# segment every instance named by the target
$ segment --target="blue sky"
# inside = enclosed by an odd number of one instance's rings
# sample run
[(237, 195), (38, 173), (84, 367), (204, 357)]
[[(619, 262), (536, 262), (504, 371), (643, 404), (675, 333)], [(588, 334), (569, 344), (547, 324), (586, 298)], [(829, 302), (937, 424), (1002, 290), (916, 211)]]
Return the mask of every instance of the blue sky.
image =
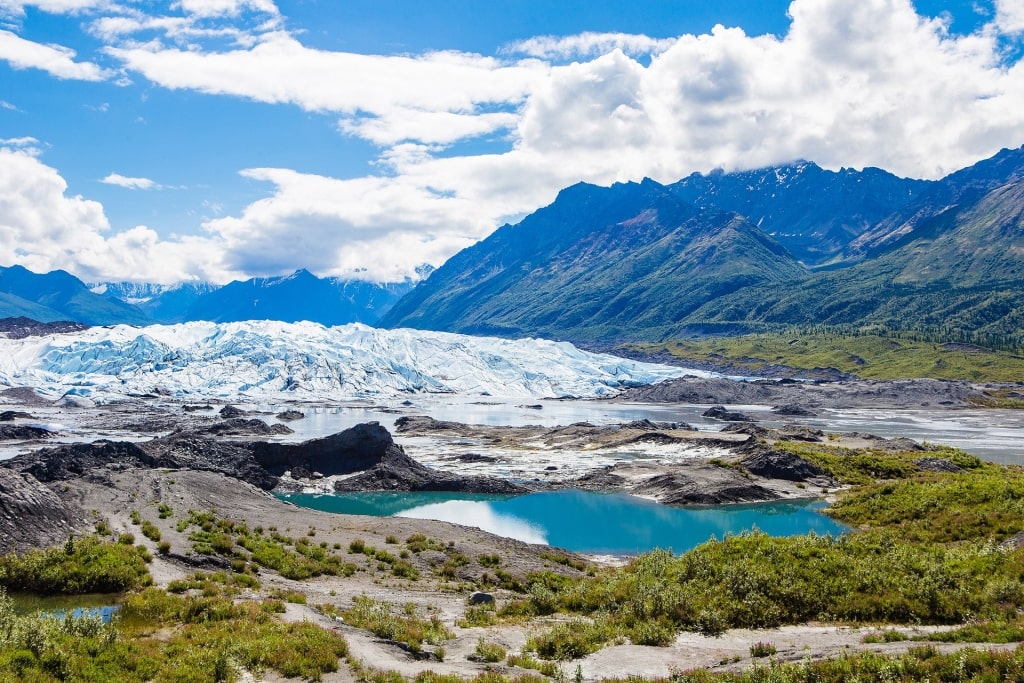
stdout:
[(322, 275), (400, 281), (422, 263), (436, 264), (499, 226), (551, 201), (560, 188), (581, 180), (602, 184), (650, 177), (668, 183), (696, 170), (748, 168), (806, 158), (830, 168), (878, 166), (906, 176), (936, 178), (1006, 148), (1024, 145), (1024, 66), (1019, 65), (1024, 0), (925, 1), (894, 0), (542, 1), (188, 0), (0, 0), (0, 266), (20, 263), (39, 271), (62, 267), (87, 280), (214, 281), (282, 274), (304, 267)]

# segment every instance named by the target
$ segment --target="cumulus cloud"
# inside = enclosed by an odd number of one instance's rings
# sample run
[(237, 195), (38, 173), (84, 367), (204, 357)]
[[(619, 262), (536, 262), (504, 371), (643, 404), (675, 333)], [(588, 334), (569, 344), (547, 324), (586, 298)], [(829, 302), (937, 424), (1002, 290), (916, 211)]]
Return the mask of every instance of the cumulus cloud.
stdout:
[(92, 63), (74, 61), (75, 51), (59, 45), (45, 45), (27, 40), (9, 31), (0, 30), (0, 60), (6, 61), (15, 69), (35, 68), (47, 71), (56, 78), (91, 81), (101, 81), (111, 76), (110, 72)]
[(107, 6), (111, 4), (110, 0), (0, 0), (0, 14), (6, 13), (18, 16), (25, 15), (25, 7), (34, 7), (51, 14), (60, 14), (75, 13), (94, 8)]
[(486, 110), (488, 106), (510, 107), (522, 102), (546, 73), (547, 66), (533, 59), (507, 64), (495, 58), (456, 52), (434, 52), (419, 56), (384, 56), (325, 51), (306, 47), (293, 36), (280, 30), (262, 34), (252, 48), (215, 52), (167, 48), (158, 44), (108, 48), (109, 53), (123, 62), (127, 68), (166, 88), (199, 90), (204, 93), (239, 96), (261, 102), (296, 105), (307, 111), (334, 112), (347, 115), (340, 125), (345, 132), (362, 135), (379, 144), (390, 144), (414, 137), (421, 142), (447, 143), (464, 137), (488, 133), (515, 123), (509, 115)]
[(138, 190), (160, 189), (162, 186), (148, 178), (142, 177), (130, 177), (115, 173), (111, 173), (99, 181), (103, 183), (119, 186), (127, 189)]
[(245, 177), (274, 184), (274, 194), (247, 206), (241, 215), (210, 220), (204, 226), (223, 248), (225, 269), (263, 275), (273, 275), (290, 272), (300, 264), (321, 275), (351, 276), (360, 272), (359, 278), (393, 282), (409, 276), (424, 262), (439, 263), (454, 252), (473, 243), (491, 228), (490, 216), (479, 213), (463, 199), (398, 178), (367, 178), (341, 180), (284, 169), (265, 168), (244, 170)]
[(221, 270), (217, 247), (207, 237), (186, 237), (173, 241), (162, 240), (153, 229), (141, 226), (113, 234), (101, 203), (76, 195), (69, 195), (67, 183), (57, 170), (44, 164), (39, 157), (38, 150), (4, 141), (0, 146), (0, 264), (20, 264), (38, 272), (65, 269), (87, 280), (95, 281), (133, 279), (170, 283), (198, 277), (214, 281), (227, 281), (238, 274)]
[(191, 14), (207, 17), (222, 16), (237, 16), (243, 10), (249, 10), (276, 15), (280, 12), (272, 0), (181, 0), (174, 5)]
[(996, 24), (1002, 32), (1010, 34), (1016, 34), (1024, 32), (1024, 0), (996, 0)]

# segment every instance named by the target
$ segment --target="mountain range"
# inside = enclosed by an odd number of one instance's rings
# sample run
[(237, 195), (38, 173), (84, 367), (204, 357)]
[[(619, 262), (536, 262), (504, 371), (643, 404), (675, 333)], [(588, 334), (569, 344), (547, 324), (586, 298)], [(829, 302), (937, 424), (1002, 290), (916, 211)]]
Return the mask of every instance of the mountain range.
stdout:
[(422, 270), (423, 281), (380, 284), (318, 277), (302, 269), (286, 277), (252, 279), (219, 287), (192, 283), (168, 287), (108, 282), (90, 287), (63, 271), (37, 275), (19, 266), (0, 268), (0, 316), (23, 316), (43, 321), (70, 320), (96, 325), (258, 320), (310, 321), (332, 326), (351, 322), (508, 337), (536, 336), (586, 342), (657, 340), (705, 333), (732, 333), (810, 326), (924, 331), (982, 344), (1024, 336), (1024, 147), (1007, 150), (934, 182), (902, 178), (876, 168), (827, 170), (807, 161), (744, 172), (694, 174), (667, 186), (649, 179), (603, 187), (582, 183), (561, 190), (554, 202), (453, 256), (436, 271)]
[[(171, 286), (125, 282), (101, 283), (90, 286), (66, 272), (58, 270), (43, 274), (34, 273), (21, 266), (0, 267), (0, 318), (22, 316), (43, 322), (66, 320), (95, 325), (130, 324), (134, 325), (167, 324), (191, 321), (232, 322), (248, 320), (310, 321), (328, 325), (339, 325), (356, 322), (371, 324), (413, 286), (413, 281), (381, 284), (334, 278), (320, 278), (303, 269), (288, 276), (237, 281), (221, 286), (204, 283), (184, 283)], [(427, 266), (420, 269), (424, 276), (431, 271)]]
[(809, 162), (739, 173), (695, 174), (668, 186), (649, 180), (603, 187), (581, 184), (563, 190), (553, 203), (454, 256), (394, 306), (378, 323), (475, 334), (533, 335), (578, 341), (658, 340), (698, 333), (726, 333), (815, 325), (924, 330), (977, 340), (1020, 335), (1024, 298), (1024, 150), (1007, 150), (937, 181), (906, 180), (878, 169), (827, 171)]

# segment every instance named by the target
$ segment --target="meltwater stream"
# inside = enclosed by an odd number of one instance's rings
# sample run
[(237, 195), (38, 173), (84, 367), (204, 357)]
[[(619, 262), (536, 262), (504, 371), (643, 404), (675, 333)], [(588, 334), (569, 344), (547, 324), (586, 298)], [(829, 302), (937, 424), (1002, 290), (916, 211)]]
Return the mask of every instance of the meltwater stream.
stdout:
[(633, 496), (568, 490), (515, 496), (475, 494), (435, 493), (282, 494), (281, 498), (301, 506), (334, 513), (431, 519), (478, 527), (491, 533), (532, 543), (548, 544), (581, 553), (619, 555), (640, 553), (661, 547), (681, 553), (714, 537), (718, 538), (756, 528), (776, 537), (810, 533), (837, 535), (845, 531), (844, 527), (821, 513), (825, 503), (806, 501), (748, 505), (675, 508)]

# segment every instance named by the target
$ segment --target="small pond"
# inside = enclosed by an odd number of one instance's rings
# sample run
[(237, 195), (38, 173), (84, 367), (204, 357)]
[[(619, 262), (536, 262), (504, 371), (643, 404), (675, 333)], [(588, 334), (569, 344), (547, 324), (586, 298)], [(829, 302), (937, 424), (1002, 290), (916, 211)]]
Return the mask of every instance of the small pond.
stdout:
[(334, 513), (431, 519), (477, 527), (494, 534), (533, 543), (547, 544), (582, 553), (619, 555), (645, 552), (658, 547), (683, 552), (712, 538), (757, 529), (778, 537), (810, 533), (839, 535), (847, 529), (823, 514), (824, 502), (807, 501), (731, 506), (672, 507), (624, 494), (607, 494), (570, 490), (514, 496), (475, 494), (433, 493), (281, 494), (281, 498), (301, 506)]
[(70, 613), (72, 617), (77, 618), (84, 616), (99, 616), (103, 623), (109, 623), (113, 617), (120, 609), (121, 594), (99, 594), (43, 596), (15, 593), (10, 594), (15, 612), (19, 614), (30, 614), (36, 612), (43, 612), (57, 618), (62, 618)]

